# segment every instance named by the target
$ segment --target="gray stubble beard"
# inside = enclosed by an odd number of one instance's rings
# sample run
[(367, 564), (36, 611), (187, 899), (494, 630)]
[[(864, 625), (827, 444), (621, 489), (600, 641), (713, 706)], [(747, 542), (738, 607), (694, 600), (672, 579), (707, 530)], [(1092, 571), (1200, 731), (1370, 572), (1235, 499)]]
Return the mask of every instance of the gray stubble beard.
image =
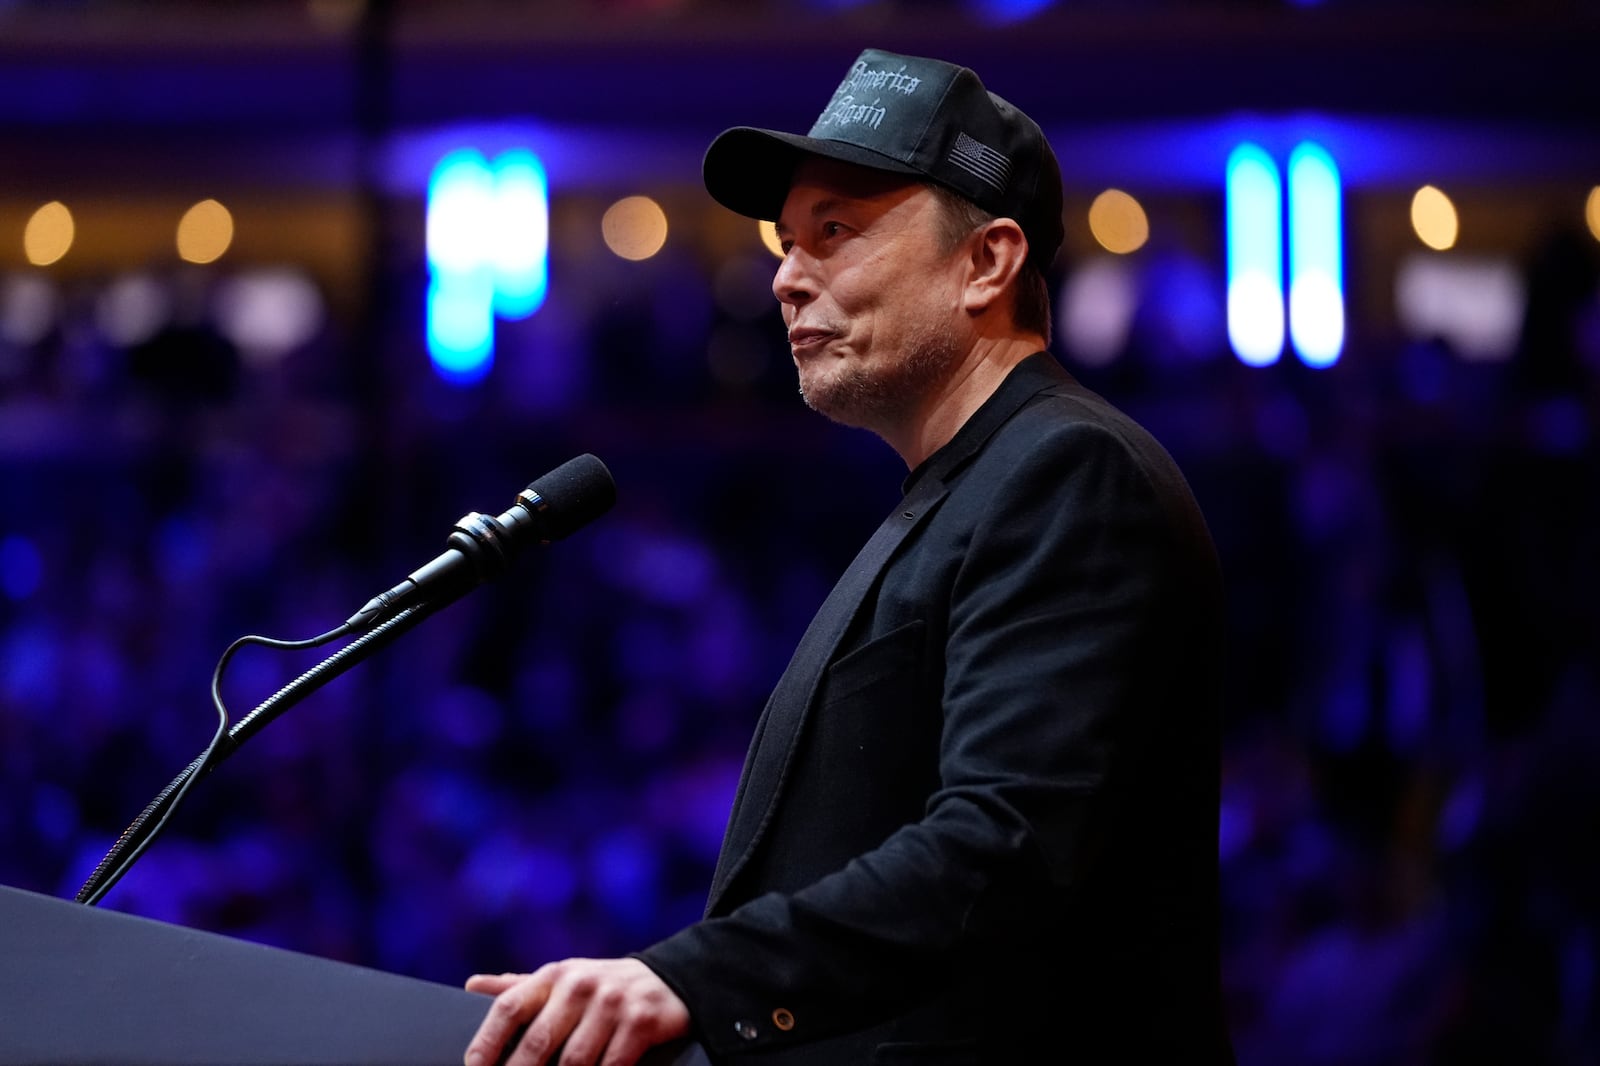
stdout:
[(922, 402), (947, 379), (959, 360), (960, 352), (953, 332), (944, 324), (926, 326), (911, 337), (912, 343), (904, 357), (892, 363), (867, 366), (857, 364), (847, 366), (845, 374), (829, 384), (823, 395), (807, 395), (802, 384), (799, 392), (808, 406), (836, 423), (869, 430), (883, 435), (915, 415)]

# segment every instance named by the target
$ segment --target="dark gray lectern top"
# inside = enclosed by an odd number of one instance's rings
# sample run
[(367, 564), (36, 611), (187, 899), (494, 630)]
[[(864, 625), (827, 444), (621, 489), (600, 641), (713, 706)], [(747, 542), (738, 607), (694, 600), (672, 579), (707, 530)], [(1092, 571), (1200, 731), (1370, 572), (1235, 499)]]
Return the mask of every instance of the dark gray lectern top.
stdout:
[[(0, 1062), (9, 1066), (328, 1066), (456, 1066), (491, 1000), (457, 988), (301, 954), (0, 886)], [(706, 1060), (697, 1050), (650, 1061), (687, 1064)]]

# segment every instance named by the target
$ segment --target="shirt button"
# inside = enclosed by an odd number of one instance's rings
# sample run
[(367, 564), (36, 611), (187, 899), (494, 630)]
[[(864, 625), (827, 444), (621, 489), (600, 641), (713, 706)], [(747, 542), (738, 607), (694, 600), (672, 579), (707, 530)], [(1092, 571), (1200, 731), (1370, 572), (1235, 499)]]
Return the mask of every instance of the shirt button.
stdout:
[(734, 1023), (734, 1029), (737, 1035), (746, 1041), (750, 1041), (756, 1039), (758, 1035), (758, 1030), (756, 1026), (753, 1022), (746, 1020), (739, 1020)]
[(795, 1024), (795, 1018), (791, 1011), (784, 1008), (778, 1008), (773, 1011), (771, 1016), (774, 1024), (779, 1030), (786, 1032), (792, 1030)]

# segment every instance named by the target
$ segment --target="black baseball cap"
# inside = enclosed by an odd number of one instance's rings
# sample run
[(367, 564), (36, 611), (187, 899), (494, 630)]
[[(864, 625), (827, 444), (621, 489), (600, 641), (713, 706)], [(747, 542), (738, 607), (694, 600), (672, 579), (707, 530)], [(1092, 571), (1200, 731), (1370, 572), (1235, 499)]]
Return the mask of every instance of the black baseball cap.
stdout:
[(797, 168), (805, 155), (817, 155), (929, 181), (945, 186), (993, 215), (1016, 220), (1028, 238), (1031, 260), (1043, 268), (1052, 261), (1063, 237), (1060, 165), (1038, 125), (1021, 111), (985, 88), (973, 70), (943, 61), (870, 49), (861, 52), (807, 136), (743, 126), (723, 131), (708, 148), (703, 165), (704, 184), (712, 197), (733, 211), (757, 219), (777, 219)]

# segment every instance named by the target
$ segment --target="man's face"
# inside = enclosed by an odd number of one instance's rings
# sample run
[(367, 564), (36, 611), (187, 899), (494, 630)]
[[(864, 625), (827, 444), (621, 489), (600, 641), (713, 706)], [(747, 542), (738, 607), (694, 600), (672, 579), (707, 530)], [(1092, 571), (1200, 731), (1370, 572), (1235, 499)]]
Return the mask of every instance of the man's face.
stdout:
[(945, 383), (964, 350), (962, 296), (968, 260), (965, 244), (946, 252), (941, 233), (941, 206), (927, 186), (898, 176), (820, 158), (810, 158), (798, 169), (776, 226), (785, 254), (772, 286), (781, 304), (802, 393), (808, 405), (836, 421), (889, 434), (924, 409), (931, 396)]

